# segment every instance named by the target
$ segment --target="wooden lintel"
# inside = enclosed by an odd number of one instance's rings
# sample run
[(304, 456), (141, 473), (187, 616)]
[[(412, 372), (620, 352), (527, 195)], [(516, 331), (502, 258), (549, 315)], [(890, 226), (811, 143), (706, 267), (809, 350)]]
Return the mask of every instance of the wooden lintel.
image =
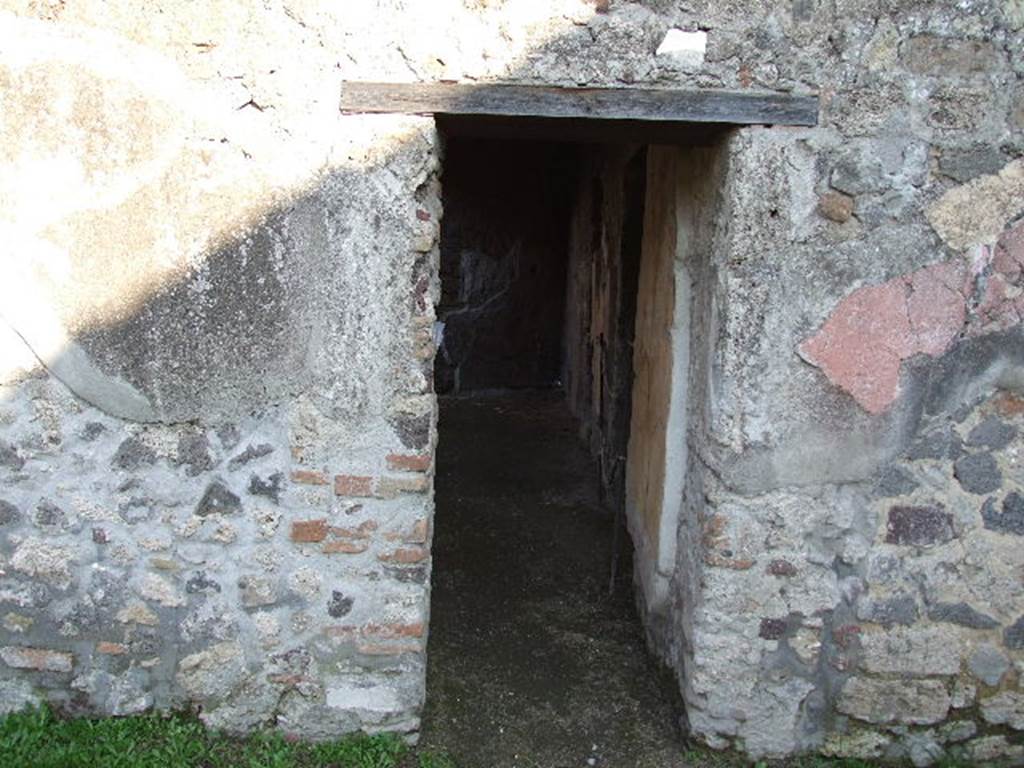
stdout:
[(391, 113), (591, 120), (620, 120), (738, 125), (814, 126), (818, 123), (818, 97), (766, 92), (740, 92), (714, 89), (682, 90), (626, 88), (577, 88), (507, 84), (393, 83), (346, 82), (342, 87), (340, 107), (343, 113)]

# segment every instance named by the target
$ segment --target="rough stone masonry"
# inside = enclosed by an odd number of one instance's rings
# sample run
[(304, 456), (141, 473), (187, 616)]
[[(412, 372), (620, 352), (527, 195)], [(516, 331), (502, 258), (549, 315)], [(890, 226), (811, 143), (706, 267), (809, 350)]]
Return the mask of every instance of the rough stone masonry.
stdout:
[[(745, 89), (818, 94), (822, 113), (817, 128), (740, 128), (682, 168), (708, 171), (679, 178), (680, 198), (703, 206), (684, 259), (692, 282), (683, 512), (667, 599), (644, 605), (652, 648), (676, 671), (694, 736), (759, 757), (807, 751), (932, 763), (946, 753), (972, 760), (1024, 762), (1024, 62), (1024, 7), (1019, 0), (760, 0), (739, 2), (458, 0), (329, 3), (312, 0), (147, 4), (90, 0), (0, 0), (0, 710), (49, 699), (73, 712), (118, 714), (191, 705), (212, 725), (240, 732), (266, 723), (302, 737), (325, 738), (356, 729), (416, 732), (424, 695), (436, 409), (432, 381), (441, 145), (431, 118), (341, 116), (337, 98), (346, 79)], [(657, 51), (670, 29), (707, 31), (707, 53)]]

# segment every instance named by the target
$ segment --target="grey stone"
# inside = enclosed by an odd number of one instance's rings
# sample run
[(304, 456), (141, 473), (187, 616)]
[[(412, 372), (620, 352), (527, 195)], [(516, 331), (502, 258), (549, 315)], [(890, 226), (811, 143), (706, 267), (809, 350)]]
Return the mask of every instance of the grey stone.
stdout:
[(238, 584), (243, 606), (250, 608), (260, 607), (273, 604), (277, 601), (277, 591), (275, 583), (272, 579), (255, 576), (245, 576), (239, 579)]
[(265, 480), (256, 475), (251, 475), (248, 487), (248, 492), (252, 495), (270, 498), (275, 504), (279, 503), (281, 490), (282, 491), (284, 480), (284, 473), (276, 472), (271, 475)]
[(128, 437), (120, 444), (112, 459), (112, 465), (117, 468), (127, 470), (136, 470), (143, 466), (155, 464), (157, 458), (155, 452), (149, 447), (136, 438)]
[(241, 435), (236, 424), (225, 424), (216, 428), (216, 433), (223, 447), (229, 450), (237, 446), (241, 439)]
[(185, 588), (186, 593), (193, 594), (215, 592), (221, 592), (221, 587), (219, 583), (207, 577), (205, 571), (197, 571), (186, 581)]
[(391, 417), (390, 421), (403, 445), (408, 448), (421, 449), (428, 445), (431, 420), (431, 414), (412, 415), (401, 413)]
[(960, 669), (960, 648), (958, 631), (943, 625), (917, 626), (910, 627), (899, 626), (882, 631), (865, 629), (859, 636), (861, 648), (861, 667), (872, 673), (922, 676), (927, 675), (956, 675)]
[(903, 741), (903, 746), (912, 764), (917, 768), (926, 768), (935, 764), (938, 759), (942, 757), (944, 750), (931, 733), (924, 732), (908, 734)]
[(21, 457), (16, 448), (8, 443), (0, 440), (0, 466), (6, 467), (13, 470), (18, 470), (22, 469), (25, 463), (25, 459)]
[(990, 416), (975, 426), (968, 435), (966, 442), (968, 446), (978, 446), (998, 450), (1004, 448), (1010, 444), (1017, 435), (1018, 431), (1015, 427), (993, 416)]
[(890, 466), (885, 468), (879, 473), (874, 486), (874, 494), (884, 498), (907, 495), (911, 493), (918, 488), (919, 484), (907, 470), (898, 466)]
[(937, 603), (929, 608), (928, 616), (932, 621), (944, 622), (975, 629), (989, 629), (999, 626), (999, 622), (993, 618), (976, 610), (967, 604), (960, 601), (960, 603)]
[(333, 590), (327, 605), (327, 611), (330, 616), (334, 618), (340, 618), (350, 613), (354, 603), (353, 598), (345, 595), (340, 591)]
[(997, 173), (1010, 159), (994, 145), (966, 150), (947, 150), (939, 157), (938, 166), (941, 173), (959, 182), (965, 182), (979, 176)]
[(1024, 693), (1013, 691), (1003, 691), (990, 698), (981, 700), (980, 705), (983, 717), (987, 722), (998, 725), (1006, 725), (1015, 730), (1024, 730)]
[(977, 732), (977, 725), (973, 720), (950, 721), (937, 729), (937, 734), (942, 742), (949, 743), (957, 743), (965, 741), (974, 736)]
[(15, 679), (2, 679), (0, 683), (0, 716), (16, 712), (37, 705), (41, 700), (27, 680)]
[(952, 518), (939, 504), (935, 506), (894, 506), (889, 511), (886, 537), (886, 541), (893, 544), (917, 546), (928, 546), (948, 542), (955, 537)]
[(950, 699), (944, 684), (936, 680), (888, 680), (858, 677), (847, 680), (840, 693), (837, 704), (839, 712), (864, 721), (879, 724), (887, 723), (930, 724), (940, 722), (949, 711)]
[(882, 191), (890, 186), (882, 161), (878, 156), (872, 153), (858, 153), (848, 155), (840, 160), (833, 169), (830, 176), (830, 185), (835, 189), (850, 195), (857, 195), (872, 192)]
[(1011, 650), (1019, 650), (1024, 649), (1024, 616), (1020, 616), (1015, 623), (1005, 629), (1003, 635), (1004, 641), (1004, 645)]
[(857, 619), (889, 626), (897, 624), (904, 625), (911, 625), (917, 620), (919, 613), (917, 602), (913, 596), (908, 594), (901, 594), (896, 596), (880, 600), (866, 599), (857, 607)]
[(27, 538), (21, 542), (10, 559), (10, 565), (16, 570), (29, 576), (38, 578), (59, 589), (67, 589), (72, 583), (73, 579), (71, 567), (77, 559), (73, 550), (63, 546), (58, 546), (38, 538)]
[(1002, 483), (1002, 475), (993, 457), (987, 453), (962, 456), (954, 463), (954, 474), (963, 489), (971, 493), (982, 495), (990, 493), (998, 489)]
[(386, 566), (383, 570), (386, 574), (396, 581), (403, 583), (425, 584), (428, 577), (428, 573), (426, 567), (422, 566), (418, 566), (410, 568), (402, 567)]
[(77, 677), (71, 682), (71, 687), (84, 693), (104, 712), (117, 717), (145, 712), (153, 706), (154, 697), (146, 688), (148, 682), (146, 670), (134, 668), (121, 675), (112, 675), (107, 671), (95, 669)]
[(241, 499), (219, 481), (215, 481), (208, 486), (195, 511), (196, 516), (204, 517), (215, 514), (228, 515), (241, 511)]
[(1010, 661), (1002, 651), (993, 645), (986, 643), (978, 646), (968, 659), (968, 667), (973, 675), (988, 686), (997, 686), (1010, 667)]
[(984, 40), (965, 40), (952, 36), (920, 35), (911, 38), (901, 47), (900, 59), (912, 73), (941, 77), (978, 75), (991, 71), (999, 67), (1002, 57), (992, 42)]
[(246, 670), (243, 647), (231, 641), (215, 645), (208, 649), (184, 658), (179, 662), (177, 679), (186, 692), (197, 700), (222, 700), (230, 696), (246, 676)]
[(994, 498), (987, 499), (982, 506), (981, 511), (982, 520), (985, 528), (993, 531), (1024, 536), (1024, 497), (1015, 491), (1008, 494), (1003, 501), (1001, 513), (996, 511), (996, 503)]
[(20, 511), (15, 505), (5, 500), (0, 499), (0, 526), (8, 525), (16, 523), (21, 519)]
[(176, 464), (186, 466), (186, 473), (190, 476), (196, 476), (215, 467), (210, 451), (209, 441), (204, 433), (188, 433), (180, 436), (178, 442)]
[(34, 520), (36, 524), (41, 527), (51, 527), (58, 528), (64, 526), (67, 521), (64, 511), (57, 505), (47, 499), (43, 499), (37, 504)]
[(82, 431), (82, 439), (88, 442), (92, 442), (107, 431), (106, 426), (100, 422), (91, 421), (86, 423)]
[(233, 471), (256, 459), (263, 457), (272, 453), (274, 450), (273, 446), (266, 444), (260, 444), (255, 446), (251, 445), (247, 446), (245, 450), (228, 461), (228, 467), (229, 471)]
[(147, 497), (138, 496), (129, 499), (118, 506), (118, 514), (126, 523), (135, 524), (149, 520), (151, 516), (153, 501)]
[(907, 452), (907, 457), (912, 460), (929, 459), (955, 459), (963, 455), (962, 441), (955, 429), (950, 425), (944, 428), (924, 433), (913, 442)]

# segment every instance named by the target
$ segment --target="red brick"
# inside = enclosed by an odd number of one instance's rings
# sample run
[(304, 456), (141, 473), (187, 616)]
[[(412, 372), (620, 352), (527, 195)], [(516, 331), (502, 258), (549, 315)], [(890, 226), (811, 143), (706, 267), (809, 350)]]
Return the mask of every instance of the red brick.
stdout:
[(432, 456), (429, 454), (396, 454), (392, 453), (387, 456), (387, 461), (388, 469), (395, 471), (424, 472), (430, 468), (432, 461)]
[(361, 642), (356, 644), (356, 648), (359, 653), (372, 656), (391, 656), (409, 653), (420, 653), (423, 647), (418, 643), (406, 642), (408, 643), (379, 643)]
[(292, 523), (290, 536), (292, 541), (300, 543), (311, 543), (323, 541), (326, 537), (328, 532), (328, 527), (325, 519), (314, 519), (316, 520), (296, 521)]
[(291, 477), (292, 482), (299, 484), (314, 485), (326, 485), (328, 482), (328, 478), (323, 472), (307, 470), (292, 470)]
[(1024, 399), (1008, 391), (1004, 391), (997, 395), (993, 402), (993, 406), (1000, 415), (1010, 417), (1024, 415)]
[(421, 519), (415, 523), (410, 533), (403, 539), (407, 543), (425, 544), (427, 540), (429, 532), (429, 525), (427, 519)]
[(366, 551), (369, 545), (367, 542), (356, 542), (345, 540), (331, 540), (323, 543), (321, 551), (325, 554), (359, 554)]
[(405, 548), (398, 548), (389, 553), (383, 553), (378, 555), (378, 559), (383, 562), (401, 564), (414, 564), (422, 562), (427, 559), (428, 553), (426, 549), (422, 547), (409, 547)]
[(394, 531), (386, 534), (385, 537), (388, 541), (399, 541), (410, 544), (425, 544), (427, 540), (429, 529), (427, 519), (421, 519), (414, 524), (411, 528), (404, 531)]
[(365, 636), (373, 636), (379, 638), (420, 638), (424, 636), (425, 628), (423, 622), (417, 622), (406, 624), (397, 623), (387, 624), (377, 624), (371, 623), (363, 626), (362, 631)]
[(421, 638), (425, 635), (425, 626), (421, 621), (412, 623), (396, 623), (384, 624), (368, 623), (364, 625), (338, 625), (330, 626), (325, 629), (325, 634), (331, 637), (344, 640), (355, 640), (364, 639), (377, 642), (398, 639)]
[(0, 649), (0, 657), (9, 667), (24, 669), (31, 669), (39, 671), (68, 672), (72, 671), (73, 656), (69, 653), (45, 649), (16, 646), (7, 646)]
[(101, 641), (97, 643), (96, 649), (97, 653), (108, 655), (122, 655), (127, 653), (127, 647), (122, 644), (104, 641)]
[(334, 493), (339, 496), (360, 497), (369, 497), (373, 495), (373, 478), (369, 476), (341, 475), (337, 475), (334, 479)]
[(329, 528), (330, 534), (337, 537), (353, 539), (362, 539), (369, 538), (372, 533), (377, 530), (378, 526), (377, 522), (373, 520), (366, 520), (354, 528), (336, 527), (333, 526)]
[(416, 494), (428, 492), (430, 485), (430, 478), (423, 474), (415, 476), (397, 477), (382, 477), (378, 484), (377, 495), (384, 499), (391, 499), (404, 494)]

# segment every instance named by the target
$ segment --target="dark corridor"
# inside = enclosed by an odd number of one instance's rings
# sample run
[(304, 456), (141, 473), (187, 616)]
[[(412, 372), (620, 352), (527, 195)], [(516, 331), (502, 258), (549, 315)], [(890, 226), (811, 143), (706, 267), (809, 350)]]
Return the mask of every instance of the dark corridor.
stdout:
[[(442, 182), (445, 210), (441, 242), (442, 299), (437, 312), (444, 329), (435, 369), (436, 390), (441, 397), (428, 675), (423, 738), (428, 747), (446, 750), (465, 768), (683, 765), (675, 689), (648, 654), (634, 603), (629, 543), (620, 518), (629, 427), (633, 331), (644, 212), (646, 150), (639, 146), (454, 138), (447, 142)], [(614, 591), (608, 594), (612, 548), (621, 553)]]

